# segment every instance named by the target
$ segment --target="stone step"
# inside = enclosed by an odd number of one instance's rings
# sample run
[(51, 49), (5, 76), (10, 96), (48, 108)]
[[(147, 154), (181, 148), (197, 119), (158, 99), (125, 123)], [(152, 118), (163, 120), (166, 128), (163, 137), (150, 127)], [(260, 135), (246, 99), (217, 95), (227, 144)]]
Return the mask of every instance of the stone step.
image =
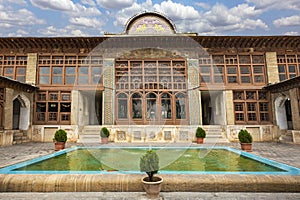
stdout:
[(100, 143), (101, 139), (99, 134), (83, 134), (79, 135), (79, 141), (77, 142), (84, 143)]
[(281, 135), (279, 139), (279, 142), (284, 143), (293, 143), (293, 138), (292, 131), (286, 130), (281, 130)]

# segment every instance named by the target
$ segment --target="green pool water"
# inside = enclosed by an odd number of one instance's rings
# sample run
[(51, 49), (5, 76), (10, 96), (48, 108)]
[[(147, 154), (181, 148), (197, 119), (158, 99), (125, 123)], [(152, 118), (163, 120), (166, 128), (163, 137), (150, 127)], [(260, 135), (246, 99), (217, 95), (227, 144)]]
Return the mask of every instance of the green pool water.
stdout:
[[(271, 166), (224, 149), (189, 149), (185, 150), (179, 149), (170, 149), (166, 150), (157, 150), (159, 156), (161, 169), (163, 171), (200, 171), (233, 172), (281, 172), (281, 169)], [(139, 171), (139, 158), (145, 153), (146, 149), (79, 149), (45, 160), (23, 167), (14, 170), (17, 171), (99, 171), (103, 170), (110, 171)]]

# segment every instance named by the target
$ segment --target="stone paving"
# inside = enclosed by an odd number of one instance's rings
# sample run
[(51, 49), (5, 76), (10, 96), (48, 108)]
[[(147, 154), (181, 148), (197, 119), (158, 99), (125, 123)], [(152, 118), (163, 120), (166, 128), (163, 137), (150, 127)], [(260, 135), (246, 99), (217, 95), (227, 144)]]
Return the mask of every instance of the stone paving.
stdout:
[[(0, 193), (0, 199), (75, 199), (145, 199), (144, 192), (91, 192), (87, 193), (79, 192), (74, 193)], [(222, 192), (224, 193), (212, 192), (203, 193), (195, 192), (161, 192), (161, 199), (238, 199), (300, 199), (300, 193), (230, 193)], [(53, 143), (26, 143), (17, 145), (5, 147), (0, 147), (0, 167), (9, 165), (44, 155), (54, 152), (54, 147)], [(276, 143), (253, 143), (253, 154), (259, 155), (264, 157), (294, 166), (300, 168), (300, 145)], [(239, 144), (237, 143), (227, 143), (225, 144), (218, 144), (214, 146), (227, 146), (240, 149)], [(78, 145), (82, 146), (84, 144), (67, 143), (67, 147)], [(210, 146), (212, 144), (205, 144), (206, 146)], [(126, 144), (130, 146), (134, 144)]]

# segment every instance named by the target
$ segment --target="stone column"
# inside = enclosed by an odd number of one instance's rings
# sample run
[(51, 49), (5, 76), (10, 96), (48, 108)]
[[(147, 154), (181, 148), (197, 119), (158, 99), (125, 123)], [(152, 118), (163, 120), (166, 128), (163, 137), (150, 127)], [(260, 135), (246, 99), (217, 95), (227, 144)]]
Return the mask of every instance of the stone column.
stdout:
[(266, 52), (266, 61), (267, 71), (268, 83), (274, 83), (279, 82), (278, 66), (277, 61), (277, 56), (276, 52)]
[(298, 101), (297, 90), (299, 88), (294, 88), (289, 90), (289, 94), (291, 102), (292, 112), (293, 128), (295, 130), (300, 130), (300, 118), (299, 113), (300, 113)]
[(37, 63), (38, 57), (36, 53), (29, 53), (27, 57), (27, 61), (26, 76), (26, 83), (30, 84), (34, 84), (35, 86), (36, 82), (37, 68)]
[(234, 125), (235, 120), (234, 117), (234, 111), (233, 96), (233, 92), (232, 90), (229, 90), (225, 91), (225, 99), (226, 113), (227, 125)]
[(198, 60), (194, 59), (189, 59), (187, 60), (188, 64), (187, 63), (188, 67), (187, 71), (188, 75), (188, 89), (189, 111), (189, 115), (190, 125), (198, 125), (202, 124), (202, 117), (201, 112), (202, 114), (201, 107), (201, 94), (199, 90), (200, 80), (199, 82)]
[(71, 95), (72, 102), (71, 103), (71, 125), (78, 125), (79, 109), (80, 109), (79, 102), (79, 91), (77, 90), (72, 90)]
[(114, 59), (104, 59), (104, 65), (103, 84), (104, 88), (103, 97), (102, 122), (103, 125), (113, 125), (114, 123), (114, 102), (115, 91), (114, 86), (115, 88), (114, 79)]
[(6, 88), (5, 91), (6, 92), (5, 97), (6, 98), (4, 110), (5, 114), (4, 121), (4, 129), (12, 129), (13, 124), (13, 101), (12, 101), (14, 93), (14, 90), (9, 88)]

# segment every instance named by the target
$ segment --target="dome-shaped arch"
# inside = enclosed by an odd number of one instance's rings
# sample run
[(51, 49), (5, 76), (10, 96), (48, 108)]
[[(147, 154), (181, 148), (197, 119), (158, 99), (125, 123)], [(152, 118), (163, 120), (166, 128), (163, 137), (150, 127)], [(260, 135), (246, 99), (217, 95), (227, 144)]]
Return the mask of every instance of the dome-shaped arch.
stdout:
[(176, 28), (172, 21), (167, 17), (161, 13), (157, 12), (144, 12), (133, 16), (133, 17), (128, 20), (125, 26), (125, 31), (124, 29), (125, 34), (141, 35), (154, 34), (175, 34), (176, 32)]

